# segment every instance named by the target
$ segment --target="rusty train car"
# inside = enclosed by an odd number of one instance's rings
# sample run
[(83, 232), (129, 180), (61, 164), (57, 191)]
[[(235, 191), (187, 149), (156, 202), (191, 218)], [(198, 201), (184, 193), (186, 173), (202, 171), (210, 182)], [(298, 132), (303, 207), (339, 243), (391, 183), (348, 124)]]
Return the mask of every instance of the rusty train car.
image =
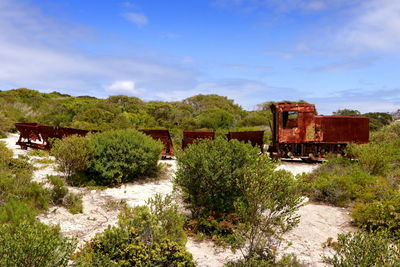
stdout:
[(299, 104), (281, 103), (271, 105), (271, 109), (273, 116), (273, 124), (271, 125), (272, 135), (272, 143), (269, 147), (268, 151), (273, 158), (298, 158), (315, 160), (322, 159), (326, 153), (344, 154), (344, 150), (347, 145), (351, 143), (361, 144), (368, 143), (369, 139), (369, 118), (360, 116), (355, 117), (351, 116), (331, 116), (317, 115), (314, 104)]

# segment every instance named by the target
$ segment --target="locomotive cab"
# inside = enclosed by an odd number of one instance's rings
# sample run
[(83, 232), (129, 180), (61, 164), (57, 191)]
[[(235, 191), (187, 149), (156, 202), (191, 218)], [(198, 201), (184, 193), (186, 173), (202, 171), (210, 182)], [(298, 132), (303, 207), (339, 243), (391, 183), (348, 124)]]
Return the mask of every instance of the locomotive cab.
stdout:
[(343, 154), (347, 144), (352, 143), (367, 143), (369, 134), (368, 117), (330, 116), (324, 116), (316, 115), (315, 105), (311, 104), (300, 104), (280, 103), (271, 105), (271, 109), (273, 117), (273, 124), (271, 125), (272, 137), (272, 143), (268, 150), (273, 158), (292, 158), (315, 159), (323, 158), (324, 154), (329, 153)]

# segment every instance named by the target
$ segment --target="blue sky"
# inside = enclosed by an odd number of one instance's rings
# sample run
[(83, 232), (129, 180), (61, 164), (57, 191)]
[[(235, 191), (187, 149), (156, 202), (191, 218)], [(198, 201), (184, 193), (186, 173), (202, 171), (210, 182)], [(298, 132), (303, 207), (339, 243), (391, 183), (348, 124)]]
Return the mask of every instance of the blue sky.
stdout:
[(0, 90), (25, 87), (47, 92), (55, 90), (73, 95), (90, 95), (101, 97), (118, 94), (137, 96), (146, 100), (180, 100), (199, 93), (208, 94), (214, 93), (227, 96), (250, 111), (263, 101), (294, 100), (303, 99), (315, 104), (320, 113), (327, 114), (341, 108), (353, 108), (363, 112), (382, 111), (394, 111), (400, 108), (400, 0), (178, 0), (174, 1), (160, 0), (104, 1), (80, 0), (0, 0)]

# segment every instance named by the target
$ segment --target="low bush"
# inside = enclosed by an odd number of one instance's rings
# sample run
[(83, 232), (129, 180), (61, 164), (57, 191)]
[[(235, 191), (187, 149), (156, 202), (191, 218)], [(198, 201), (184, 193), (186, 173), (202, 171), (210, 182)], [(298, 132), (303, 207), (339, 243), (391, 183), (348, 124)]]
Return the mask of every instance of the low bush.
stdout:
[(64, 173), (67, 178), (69, 178), (73, 175), (80, 171), (85, 170), (89, 167), (89, 163), (91, 159), (94, 152), (93, 146), (89, 138), (75, 135), (60, 139), (55, 139), (52, 144), (51, 153), (55, 158), (60, 168)]
[[(244, 178), (240, 183), (240, 196), (235, 202), (235, 209), (237, 214), (242, 221), (235, 230), (236, 239), (244, 245), (240, 249), (246, 259), (258, 258), (267, 259), (276, 254), (276, 249), (282, 241), (283, 234), (292, 229), (299, 223), (299, 216), (295, 213), (301, 205), (302, 200), (298, 184), (291, 173), (281, 170), (275, 171), (277, 165), (267, 157), (262, 155), (253, 164), (246, 166)], [(275, 262), (276, 258), (272, 258)]]
[(286, 254), (279, 258), (278, 260), (276, 256), (277, 255), (271, 255), (268, 257), (256, 257), (245, 259), (240, 259), (235, 261), (231, 261), (226, 264), (225, 263), (225, 267), (301, 267), (306, 266), (299, 261), (295, 255), (290, 254)]
[(5, 143), (1, 141), (0, 142), (0, 167), (1, 169), (6, 168), (13, 156), (13, 152), (7, 148)]
[(163, 146), (161, 143), (135, 130), (114, 130), (95, 134), (90, 138), (94, 148), (94, 152), (89, 165), (88, 171), (92, 179), (99, 185), (110, 185), (119, 183), (132, 181), (143, 175), (148, 174), (157, 169), (157, 163), (160, 157)]
[(51, 185), (52, 185), (52, 189), (50, 190), (50, 194), (52, 202), (55, 205), (62, 205), (66, 207), (72, 214), (82, 213), (83, 211), (83, 206), (82, 197), (79, 195), (69, 192), (68, 188), (65, 187), (65, 183), (60, 177), (56, 176), (48, 176), (48, 179)]
[(339, 234), (337, 244), (335, 244), (336, 253), (331, 257), (324, 258), (326, 262), (336, 267), (359, 266), (399, 266), (400, 258), (400, 242), (389, 239), (388, 234), (384, 232), (376, 232), (368, 233), (360, 230), (359, 232), (343, 234)]
[(370, 144), (356, 145), (350, 145), (348, 148), (349, 152), (358, 160), (361, 167), (367, 172), (372, 175), (385, 175), (389, 171), (391, 164), (392, 160), (390, 150), (392, 150), (391, 144), (377, 143), (368, 143)]
[(70, 192), (64, 197), (63, 201), (63, 205), (67, 208), (69, 212), (73, 214), (82, 213), (83, 211), (83, 205), (82, 196), (78, 194), (75, 194)]
[(54, 205), (58, 205), (63, 203), (63, 201), (64, 197), (68, 194), (68, 190), (65, 186), (65, 184), (63, 180), (60, 177), (56, 176), (49, 176), (47, 177), (50, 183), (53, 187), (50, 192), (52, 201)]
[(110, 227), (103, 233), (98, 235), (80, 252), (76, 256), (76, 264), (79, 266), (100, 266), (97, 264), (102, 264), (106, 266), (194, 266), (191, 254), (185, 251), (186, 236), (183, 231), (184, 216), (177, 213), (177, 206), (171, 202), (171, 198), (167, 197), (163, 199), (159, 194), (153, 199), (148, 201), (146, 206), (138, 206), (134, 208), (127, 208), (120, 216), (118, 226)]
[(2, 161), (0, 168), (0, 223), (17, 223), (23, 220), (34, 220), (38, 212), (42, 210), (46, 210), (50, 201), (48, 191), (39, 184), (31, 181), (31, 177), (33, 169), (32, 165), (28, 163), (26, 159), (20, 158), (11, 158), (12, 152), (3, 146), (0, 150), (0, 157)]
[(188, 201), (193, 214), (196, 218), (200, 215), (208, 216), (211, 212), (215, 212), (219, 214), (235, 213), (234, 203), (241, 195), (240, 184), (244, 176), (245, 165), (256, 161), (259, 153), (259, 148), (254, 148), (249, 144), (242, 143), (236, 140), (228, 141), (222, 138), (218, 138), (215, 140), (203, 140), (194, 145), (189, 146), (186, 150), (177, 153), (177, 162), (178, 168), (176, 175), (175, 183), (180, 187), (185, 197)]
[(393, 192), (392, 196), (382, 200), (375, 200), (371, 202), (360, 202), (356, 203), (352, 211), (352, 216), (354, 220), (354, 225), (371, 230), (380, 230), (384, 229), (390, 232), (395, 235), (400, 236), (400, 197), (399, 192)]
[(27, 154), (30, 156), (41, 157), (47, 157), (49, 155), (47, 151), (37, 149), (34, 149), (29, 151), (28, 152)]
[(355, 162), (341, 158), (335, 158), (324, 163), (317, 169), (310, 174), (303, 175), (302, 179), (306, 186), (305, 194), (313, 200), (324, 202), (339, 206), (346, 206), (356, 199), (373, 199), (379, 197), (383, 197), (385, 190), (381, 190), (389, 182), (384, 179), (380, 179), (367, 173)]
[(0, 266), (67, 266), (71, 255), (76, 247), (76, 243), (63, 237), (58, 228), (49, 227), (38, 222), (31, 222), (23, 221), (18, 224), (0, 224)]
[(196, 235), (200, 239), (204, 238), (205, 236), (209, 237), (214, 241), (221, 245), (228, 244), (237, 249), (239, 245), (234, 234), (235, 229), (240, 222), (240, 218), (235, 213), (227, 214), (219, 214), (212, 212), (207, 216), (203, 215), (202, 217), (194, 218), (189, 219), (185, 226), (185, 230), (192, 235)]

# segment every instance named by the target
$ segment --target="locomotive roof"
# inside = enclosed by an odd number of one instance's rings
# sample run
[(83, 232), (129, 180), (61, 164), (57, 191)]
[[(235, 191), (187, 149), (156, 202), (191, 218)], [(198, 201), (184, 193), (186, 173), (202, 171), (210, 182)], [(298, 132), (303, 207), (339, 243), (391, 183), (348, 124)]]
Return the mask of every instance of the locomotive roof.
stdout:
[(294, 110), (292, 111), (307, 112), (315, 112), (315, 105), (313, 104), (305, 104), (291, 103), (287, 103), (283, 102), (283, 103), (272, 104), (271, 107), (272, 112), (275, 109), (282, 111), (289, 111)]

